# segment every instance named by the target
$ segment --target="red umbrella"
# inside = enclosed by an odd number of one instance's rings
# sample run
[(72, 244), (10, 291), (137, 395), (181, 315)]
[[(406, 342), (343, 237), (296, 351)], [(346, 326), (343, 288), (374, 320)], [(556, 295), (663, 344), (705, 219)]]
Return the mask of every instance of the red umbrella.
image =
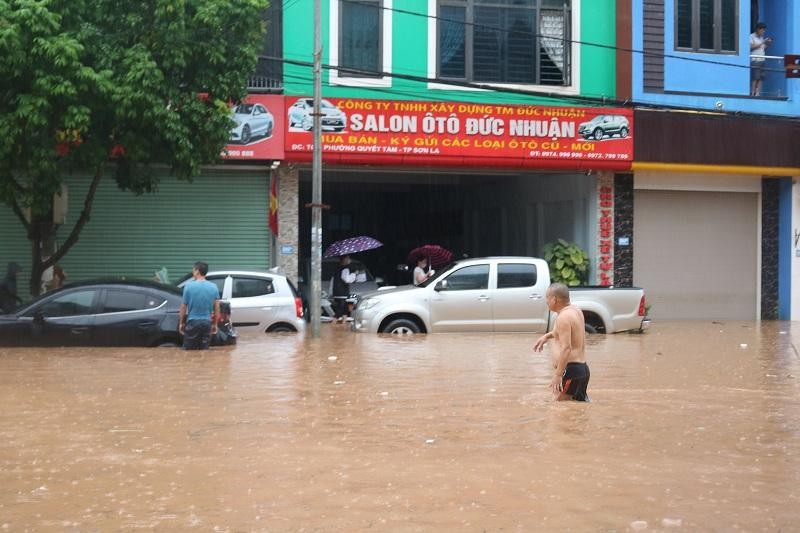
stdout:
[(439, 245), (427, 244), (412, 250), (409, 254), (407, 260), (408, 264), (415, 265), (421, 258), (427, 258), (430, 267), (435, 268), (439, 268), (447, 265), (452, 262), (453, 257), (453, 253)]

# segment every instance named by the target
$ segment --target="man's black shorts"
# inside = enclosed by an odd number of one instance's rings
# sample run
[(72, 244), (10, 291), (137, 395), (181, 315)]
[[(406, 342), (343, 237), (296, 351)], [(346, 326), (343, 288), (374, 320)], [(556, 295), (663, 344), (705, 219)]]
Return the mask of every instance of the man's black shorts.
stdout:
[(588, 401), (587, 388), (590, 377), (589, 366), (585, 363), (569, 362), (566, 367), (562, 379), (562, 393), (569, 395), (576, 401)]
[(203, 350), (208, 349), (210, 341), (211, 329), (211, 320), (188, 320), (185, 326), (183, 348), (187, 350)]

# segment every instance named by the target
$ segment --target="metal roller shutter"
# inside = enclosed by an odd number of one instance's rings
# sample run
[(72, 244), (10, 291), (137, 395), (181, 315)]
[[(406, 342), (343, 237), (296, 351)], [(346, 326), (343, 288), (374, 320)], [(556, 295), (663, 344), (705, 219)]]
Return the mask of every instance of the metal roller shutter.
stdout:
[[(60, 262), (72, 281), (108, 276), (136, 278), (152, 278), (156, 270), (167, 267), (171, 281), (191, 270), (192, 262), (200, 260), (208, 262), (211, 268), (236, 267), (246, 269), (263, 269), (269, 267), (268, 190), (268, 172), (214, 170), (205, 171), (191, 183), (167, 176), (162, 179), (156, 193), (138, 196), (118, 190), (112, 179), (106, 179), (98, 189), (90, 221), (84, 228), (78, 241)], [(22, 264), (30, 264), (30, 251), (21, 226), (8, 209), (0, 209), (2, 259), (18, 261)], [(63, 240), (79, 215), (89, 182), (85, 177), (69, 178), (69, 206), (66, 225), (59, 233), (59, 239)]]
[(648, 301), (652, 304), (651, 317), (665, 319), (729, 319), (754, 320), (757, 316), (758, 195), (754, 193), (636, 190), (634, 196), (634, 284), (645, 289)]

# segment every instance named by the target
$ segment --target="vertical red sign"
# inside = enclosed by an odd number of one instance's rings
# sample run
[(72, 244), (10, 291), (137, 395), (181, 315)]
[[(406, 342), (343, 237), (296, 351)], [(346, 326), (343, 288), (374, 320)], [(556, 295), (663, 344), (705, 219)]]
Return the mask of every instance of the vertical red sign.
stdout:
[(613, 267), (614, 253), (614, 189), (613, 174), (602, 172), (597, 181), (598, 215), (598, 228), (597, 281), (599, 285), (609, 286), (614, 284), (614, 271)]

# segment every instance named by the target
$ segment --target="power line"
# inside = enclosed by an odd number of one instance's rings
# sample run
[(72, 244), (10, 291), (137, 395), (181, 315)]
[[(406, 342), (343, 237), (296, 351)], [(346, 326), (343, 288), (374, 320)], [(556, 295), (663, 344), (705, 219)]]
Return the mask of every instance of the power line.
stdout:
[[(497, 87), (492, 85), (454, 80), (434, 78), (410, 74), (394, 73), (357, 69), (349, 67), (335, 66), (323, 63), (322, 68), (328, 70), (333, 70), (359, 76), (370, 77), (389, 77), (425, 83), (436, 83), (451, 86), (527, 96), (557, 99), (595, 104), (600, 103), (606, 105), (613, 102), (622, 104), (622, 101), (610, 98), (598, 98), (576, 95), (519, 89), (508, 87)], [(260, 58), (277, 61), (294, 65), (310, 67), (312, 63), (307, 61), (261, 55)]]
[[(767, 114), (735, 111), (720, 111), (682, 106), (628, 99), (621, 100), (604, 96), (597, 96), (575, 95), (537, 91), (532, 91), (521, 89), (426, 77), (407, 74), (363, 70), (323, 64), (322, 68), (326, 70), (335, 70), (363, 76), (376, 77), (388, 77), (424, 83), (433, 83), (444, 85), (488, 91), (500, 94), (508, 94), (524, 97), (531, 97), (572, 102), (594, 107), (599, 106), (610, 106), (630, 108), (637, 107), (670, 111), (694, 111), (723, 116), (736, 116), (775, 119), (779, 117), (784, 118), (793, 118), (786, 115)], [(409, 95), (416, 98), (424, 96), (424, 100), (453, 101), (453, 97), (432, 98), (429, 92), (411, 93), (385, 87), (374, 87), (360, 86), (359, 90), (374, 90), (383, 94), (391, 93)], [(262, 55), (260, 58), (297, 66), (311, 67), (312, 63), (308, 61)], [(283, 74), (285, 77), (307, 82), (311, 79)]]

